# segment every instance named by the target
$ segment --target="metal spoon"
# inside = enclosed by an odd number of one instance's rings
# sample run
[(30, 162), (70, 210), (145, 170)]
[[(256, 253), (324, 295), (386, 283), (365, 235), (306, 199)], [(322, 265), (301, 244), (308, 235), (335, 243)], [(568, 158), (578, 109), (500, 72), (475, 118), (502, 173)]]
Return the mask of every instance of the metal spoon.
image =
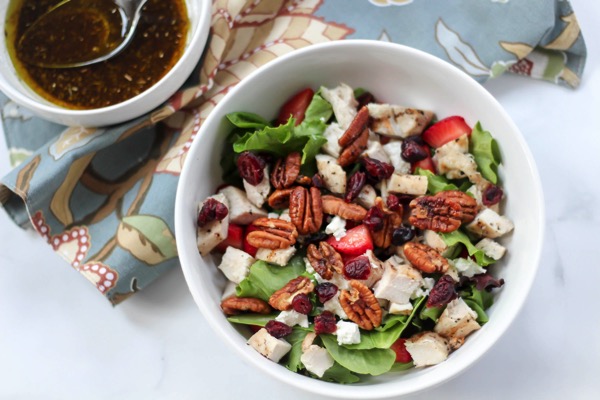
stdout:
[(52, 68), (70, 68), (79, 67), (101, 62), (113, 57), (126, 48), (134, 36), (135, 30), (138, 24), (143, 6), (147, 0), (63, 0), (43, 15), (24, 32), (17, 45), (17, 55), (23, 62), (41, 67)]

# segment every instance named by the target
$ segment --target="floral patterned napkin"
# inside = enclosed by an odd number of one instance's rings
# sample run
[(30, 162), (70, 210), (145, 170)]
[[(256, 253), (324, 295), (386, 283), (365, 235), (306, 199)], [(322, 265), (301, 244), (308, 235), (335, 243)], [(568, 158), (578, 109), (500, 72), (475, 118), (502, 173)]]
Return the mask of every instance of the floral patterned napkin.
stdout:
[(508, 71), (572, 87), (577, 87), (585, 63), (586, 49), (576, 18), (568, 0), (309, 0), (214, 0), (211, 35), (201, 63), (183, 88), (162, 107), (150, 114), (117, 126), (99, 129), (60, 126), (35, 117), (0, 94), (0, 105), (10, 160), (15, 167), (0, 183), (0, 202), (15, 222), (22, 227), (33, 226), (43, 239), (75, 269), (91, 281), (114, 305), (148, 285), (165, 271), (178, 265), (173, 222), (173, 209), (177, 181), (190, 146), (205, 118), (228, 91), (247, 75), (272, 59), (302, 47), (322, 42), (352, 38), (392, 41), (421, 49), (452, 63), (482, 82)]

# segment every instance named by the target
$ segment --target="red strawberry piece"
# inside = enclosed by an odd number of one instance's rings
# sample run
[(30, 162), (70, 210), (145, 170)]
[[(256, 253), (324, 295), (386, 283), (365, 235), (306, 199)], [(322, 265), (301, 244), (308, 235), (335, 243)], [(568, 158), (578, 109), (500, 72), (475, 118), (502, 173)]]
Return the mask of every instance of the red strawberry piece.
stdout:
[(426, 152), (428, 155), (427, 157), (419, 161), (413, 162), (411, 165), (411, 173), (414, 173), (417, 168), (421, 168), (422, 169), (431, 171), (434, 174), (436, 174), (436, 169), (435, 165), (431, 156), (431, 152), (428, 146), (427, 145), (423, 145), (422, 147)]
[(290, 117), (295, 118), (295, 125), (301, 124), (305, 116), (305, 113), (314, 95), (314, 91), (310, 87), (299, 92), (286, 102), (280, 110), (279, 115), (276, 123), (280, 125), (287, 123)]
[(405, 344), (405, 339), (401, 338), (392, 344), (391, 348), (396, 354), (396, 358), (395, 362), (400, 363), (407, 363), (412, 361), (412, 358), (410, 354), (406, 349)]
[(372, 250), (374, 247), (370, 233), (367, 227), (362, 224), (347, 231), (345, 236), (338, 241), (334, 237), (330, 237), (327, 241), (331, 246), (343, 255), (362, 255), (368, 250)]
[(236, 224), (230, 223), (228, 229), (228, 235), (226, 239), (217, 245), (216, 250), (223, 253), (226, 251), (227, 247), (231, 246), (238, 249), (243, 249), (244, 227)]
[(449, 142), (456, 139), (465, 134), (470, 135), (472, 130), (465, 121), (463, 117), (457, 116), (452, 116), (441, 120), (429, 127), (422, 135), (423, 140), (432, 147), (436, 148), (440, 147)]
[(243, 238), (243, 245), (242, 247), (243, 251), (247, 253), (253, 257), (255, 257), (258, 249), (247, 242), (246, 238), (249, 233), (258, 229), (253, 225), (247, 225), (245, 234)]

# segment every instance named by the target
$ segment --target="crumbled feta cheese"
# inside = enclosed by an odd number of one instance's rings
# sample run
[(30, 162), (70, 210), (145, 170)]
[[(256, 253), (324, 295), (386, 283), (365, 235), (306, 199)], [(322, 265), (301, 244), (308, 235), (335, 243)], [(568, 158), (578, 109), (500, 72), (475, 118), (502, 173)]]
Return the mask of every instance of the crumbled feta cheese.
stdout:
[(307, 315), (298, 312), (294, 310), (288, 311), (282, 311), (275, 319), (275, 320), (283, 323), (291, 327), (298, 325), (305, 328), (308, 328), (309, 324)]
[(325, 227), (325, 233), (333, 235), (338, 241), (346, 235), (346, 230), (345, 228), (346, 224), (346, 220), (338, 216), (334, 216), (330, 223)]
[(231, 246), (228, 246), (220, 264), (218, 267), (230, 281), (239, 284), (248, 275), (250, 267), (255, 261), (253, 257), (247, 253)]
[(254, 349), (267, 358), (275, 362), (279, 362), (282, 357), (290, 351), (292, 347), (289, 343), (282, 339), (278, 339), (269, 334), (265, 328), (262, 328), (247, 340), (247, 344), (254, 348)]
[[(338, 292), (330, 300), (326, 301), (323, 305), (324, 310), (329, 311), (333, 313), (342, 319), (348, 319), (347, 315), (343, 309), (339, 301), (339, 296), (340, 292), (338, 289)], [(342, 290), (339, 286), (337, 287), (341, 290)]]
[(334, 360), (329, 354), (327, 350), (319, 346), (312, 344), (314, 345), (310, 345), (306, 351), (302, 353), (300, 360), (306, 369), (310, 372), (318, 376), (318, 377), (322, 377), (326, 371), (334, 365)]
[(460, 275), (468, 277), (473, 277), (474, 275), (481, 274), (487, 271), (476, 263), (476, 262), (469, 258), (467, 259), (463, 258), (459, 258), (451, 261), (456, 269)]
[(423, 283), (421, 288), (419, 288), (415, 291), (411, 297), (413, 299), (415, 299), (421, 297), (428, 296), (431, 290), (435, 284), (435, 280), (432, 278), (427, 277), (423, 279)]
[(336, 334), (338, 343), (339, 345), (348, 344), (353, 344), (360, 343), (361, 338), (360, 334), (359, 327), (356, 323), (344, 321), (338, 321), (336, 325), (337, 327), (335, 334)]
[(383, 148), (378, 138), (375, 140), (369, 140), (368, 142), (367, 149), (362, 154), (365, 155), (373, 159), (390, 164), (391, 164), (390, 158)]

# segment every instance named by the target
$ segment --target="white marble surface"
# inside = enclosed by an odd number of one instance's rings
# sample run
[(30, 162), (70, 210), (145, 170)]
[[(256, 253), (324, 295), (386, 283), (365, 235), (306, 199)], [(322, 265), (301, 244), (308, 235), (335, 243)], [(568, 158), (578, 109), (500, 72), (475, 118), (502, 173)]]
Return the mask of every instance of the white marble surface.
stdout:
[[(147, 289), (114, 308), (83, 278), (56, 255), (34, 233), (22, 231), (12, 224), (4, 212), (0, 212), (0, 399), (266, 399), (284, 397), (289, 400), (319, 398), (274, 381), (241, 362), (209, 328), (195, 306), (179, 270), (173, 270)], [(527, 304), (505, 336), (469, 370), (450, 382), (408, 399), (593, 399), (600, 398), (600, 320), (598, 310), (600, 279), (600, 211), (600, 49), (599, 36), (600, 4), (589, 0), (572, 0), (588, 42), (589, 60), (581, 87), (575, 91), (517, 77), (502, 77), (485, 85), (505, 107), (522, 131), (537, 161), (545, 193), (548, 224), (541, 266)], [(0, 175), (9, 171), (4, 142), (0, 139)]]

